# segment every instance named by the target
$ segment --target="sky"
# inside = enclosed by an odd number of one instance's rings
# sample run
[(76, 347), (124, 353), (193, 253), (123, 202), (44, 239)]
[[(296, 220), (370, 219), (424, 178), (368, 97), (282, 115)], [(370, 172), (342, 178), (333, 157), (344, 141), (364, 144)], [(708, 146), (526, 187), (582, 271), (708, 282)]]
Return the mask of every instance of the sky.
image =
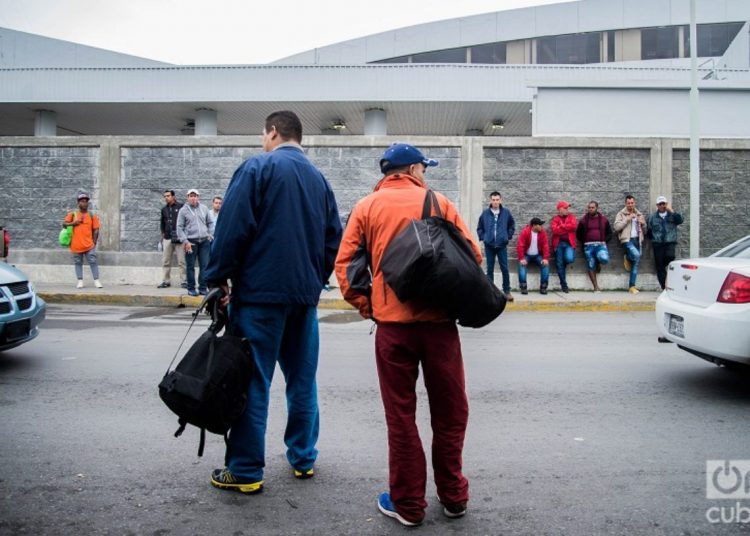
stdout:
[(564, 0), (325, 0), (316, 2), (308, 0), (0, 0), (0, 27), (27, 32), (176, 64), (262, 64), (318, 47), (416, 24), (521, 7), (558, 3)]

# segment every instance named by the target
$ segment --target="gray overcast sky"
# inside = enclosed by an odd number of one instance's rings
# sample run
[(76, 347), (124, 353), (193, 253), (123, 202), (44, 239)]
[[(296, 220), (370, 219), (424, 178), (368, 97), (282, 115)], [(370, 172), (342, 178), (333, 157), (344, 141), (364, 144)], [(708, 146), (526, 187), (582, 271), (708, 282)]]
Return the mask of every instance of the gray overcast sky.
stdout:
[(321, 1), (299, 0), (256, 1), (250, 0), (0, 0), (0, 26), (177, 64), (241, 64), (264, 63), (321, 46), (415, 24), (520, 7), (557, 3), (563, 0), (325, 0)]

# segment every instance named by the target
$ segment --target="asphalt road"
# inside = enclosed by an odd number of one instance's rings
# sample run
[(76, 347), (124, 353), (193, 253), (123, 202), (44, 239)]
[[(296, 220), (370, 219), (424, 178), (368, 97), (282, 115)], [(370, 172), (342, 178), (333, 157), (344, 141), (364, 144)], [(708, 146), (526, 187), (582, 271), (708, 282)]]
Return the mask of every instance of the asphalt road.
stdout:
[[(175, 440), (176, 419), (159, 400), (156, 387), (188, 323), (188, 310), (81, 306), (51, 306), (40, 337), (0, 356), (0, 534), (348, 534), (402, 534), (406, 529), (377, 513), (376, 496), (387, 487), (386, 435), (375, 371), (371, 325), (346, 312), (322, 312), (319, 384), (322, 417), (316, 478), (308, 481), (295, 481), (284, 456), (283, 435), (285, 409), (281, 374), (276, 374), (267, 439), (266, 490), (256, 497), (216, 490), (207, 483), (211, 468), (223, 466), (223, 438), (210, 435), (203, 458), (197, 458), (198, 434), (194, 427)], [(443, 517), (430, 484), (426, 524), (412, 531), (424, 534), (748, 534), (750, 523), (708, 523), (708, 508), (734, 506), (736, 501), (706, 499), (706, 460), (750, 459), (748, 419), (750, 376), (717, 368), (670, 345), (658, 344), (652, 313), (567, 313), (508, 313), (488, 328), (462, 331), (471, 413), (464, 457), (472, 494), (467, 517), (453, 521)], [(418, 411), (424, 444), (430, 445), (429, 416), (424, 396)], [(196, 338), (208, 323), (200, 319), (190, 336)]]

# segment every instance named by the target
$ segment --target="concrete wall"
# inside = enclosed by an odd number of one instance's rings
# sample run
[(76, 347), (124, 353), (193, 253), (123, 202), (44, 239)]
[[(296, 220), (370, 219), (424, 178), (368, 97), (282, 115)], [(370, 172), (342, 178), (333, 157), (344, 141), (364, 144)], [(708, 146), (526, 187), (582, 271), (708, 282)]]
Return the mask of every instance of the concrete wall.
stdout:
[[(113, 283), (154, 284), (159, 280), (160, 253), (155, 250), (159, 239), (159, 213), (164, 188), (174, 189), (182, 200), (188, 188), (198, 188), (206, 205), (215, 194), (223, 194), (236, 167), (246, 158), (261, 151), (257, 137), (218, 136), (209, 138), (151, 137), (0, 138), (0, 225), (9, 227), (12, 239), (10, 260), (28, 271), (33, 280), (64, 283), (73, 279), (69, 252), (56, 244), (59, 225), (66, 211), (75, 209), (75, 194), (80, 187), (91, 192), (93, 208), (103, 221), (100, 255), (103, 281)], [(648, 212), (659, 194), (674, 198), (674, 207), (689, 216), (686, 140), (666, 139), (602, 138), (413, 137), (397, 140), (391, 137), (345, 136), (309, 136), (304, 143), (311, 160), (326, 174), (336, 194), (343, 220), (357, 200), (370, 192), (380, 176), (377, 165), (384, 148), (394, 141), (408, 141), (422, 148), (426, 154), (440, 160), (441, 165), (427, 172), (428, 183), (454, 200), (472, 230), (491, 190), (500, 190), (520, 229), (534, 215), (549, 221), (554, 214), (556, 200), (563, 198), (572, 203), (575, 215), (582, 214), (589, 199), (598, 200), (604, 213), (611, 219), (622, 206), (625, 194), (633, 193), (642, 211)], [(750, 185), (750, 140), (704, 140), (702, 155), (702, 253), (708, 254), (750, 232), (750, 208), (745, 195)], [(624, 288), (626, 281), (620, 248), (611, 243), (612, 265), (604, 270), (601, 281), (606, 288)], [(645, 288), (656, 286), (649, 246), (638, 283)], [(570, 281), (572, 288), (588, 288), (582, 259), (577, 259)], [(687, 254), (688, 222), (683, 227), (680, 254)], [(510, 257), (515, 260), (515, 240), (511, 245)], [(558, 279), (552, 276), (553, 289)]]

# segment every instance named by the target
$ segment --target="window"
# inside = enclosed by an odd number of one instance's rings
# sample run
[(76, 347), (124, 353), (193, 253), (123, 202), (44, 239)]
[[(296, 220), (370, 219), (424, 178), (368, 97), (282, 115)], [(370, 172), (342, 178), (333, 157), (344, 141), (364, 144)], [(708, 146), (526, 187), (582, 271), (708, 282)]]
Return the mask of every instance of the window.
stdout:
[(537, 38), (537, 64), (573, 64), (596, 63), (600, 62), (600, 45), (601, 37), (599, 32), (590, 33), (565, 35)]
[(676, 25), (671, 27), (649, 28), (641, 30), (641, 58), (645, 60), (652, 59), (662, 59), (675, 58), (679, 57), (679, 31)]
[[(697, 53), (699, 57), (705, 57), (722, 56), (741, 29), (744, 23), (740, 22), (732, 22), (734, 23), (697, 24), (697, 32), (698, 48)], [(684, 31), (685, 37), (685, 55), (690, 56), (689, 26), (686, 26)]]
[(606, 62), (615, 62), (615, 31), (607, 31), (607, 56)]
[(471, 63), (478, 64), (506, 64), (506, 43), (490, 43), (488, 44), (472, 46), (471, 49)]
[(426, 52), (412, 55), (412, 63), (466, 63), (466, 48), (460, 48)]
[(400, 57), (399, 57), (387, 59), (375, 61), (369, 63), (379, 64), (383, 64), (406, 63), (410, 63), (410, 57), (408, 56), (402, 56)]

